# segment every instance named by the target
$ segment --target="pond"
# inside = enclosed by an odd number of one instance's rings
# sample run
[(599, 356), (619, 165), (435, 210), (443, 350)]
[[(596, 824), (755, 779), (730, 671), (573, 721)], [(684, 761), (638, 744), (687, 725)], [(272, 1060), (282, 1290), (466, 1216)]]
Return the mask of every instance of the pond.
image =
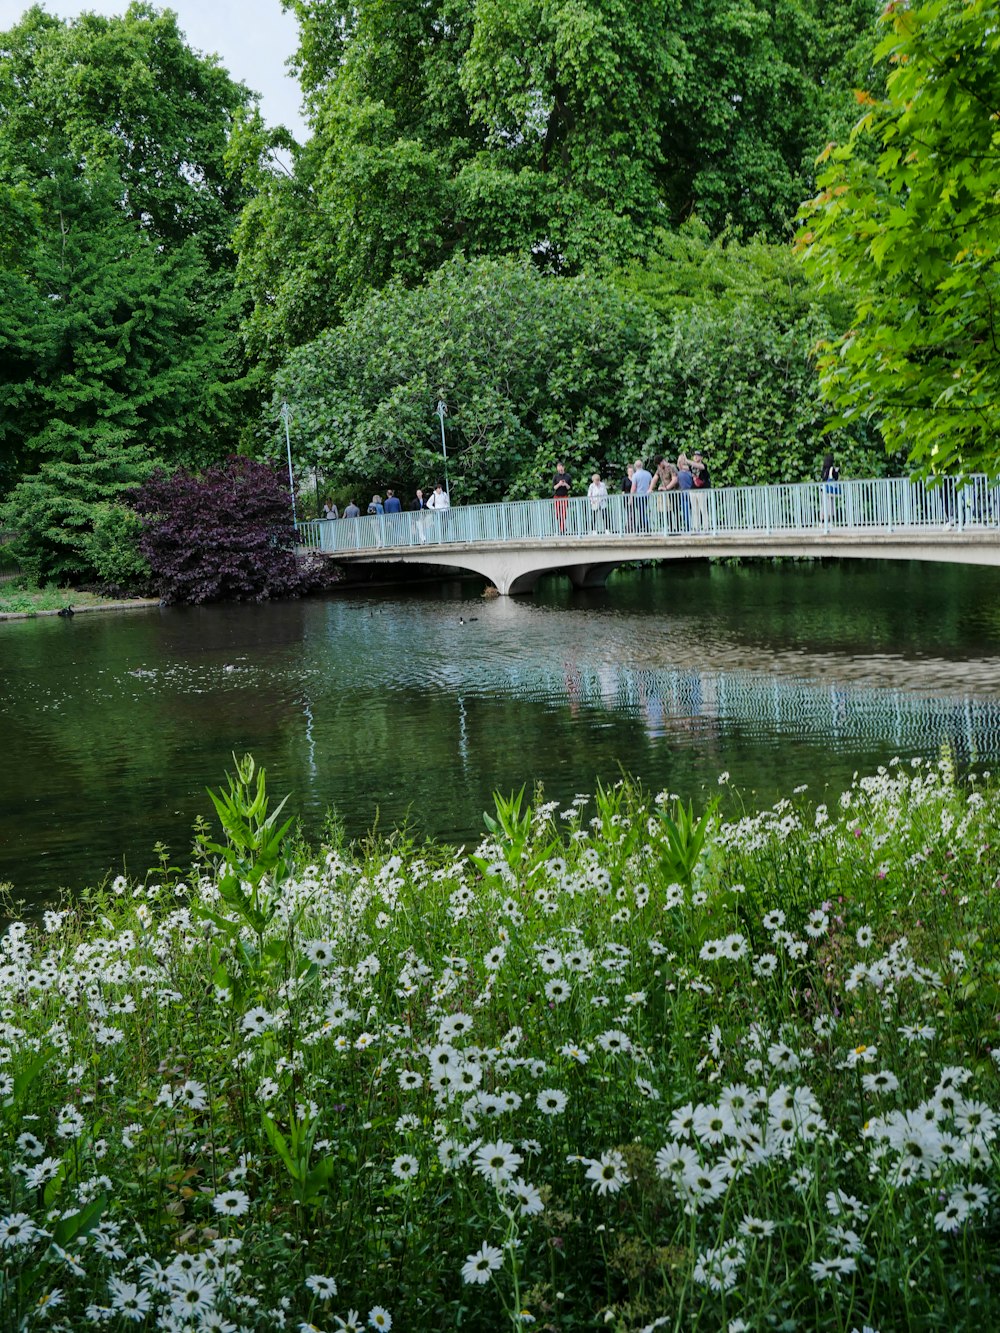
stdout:
[(619, 571), (601, 591), (576, 592), (557, 579), (544, 581), (532, 599), (482, 600), (478, 580), (348, 592), (300, 602), (48, 618), (0, 625), (0, 676), (6, 761), (0, 772), (0, 877), (27, 899), (96, 881), (109, 871), (145, 872), (158, 839), (184, 857), (195, 817), (211, 813), (205, 786), (220, 784), (234, 754), (252, 751), (312, 836), (332, 806), (351, 836), (406, 823), (416, 832), (459, 842), (478, 838), (492, 793), (540, 780), (548, 797), (564, 802), (626, 772), (698, 802), (718, 793), (723, 771), (753, 806), (807, 783), (816, 801), (894, 757), (937, 756), (946, 742), (960, 765), (989, 766), (1000, 756), (1000, 570), (901, 563), (766, 563), (730, 566), (701, 563)]

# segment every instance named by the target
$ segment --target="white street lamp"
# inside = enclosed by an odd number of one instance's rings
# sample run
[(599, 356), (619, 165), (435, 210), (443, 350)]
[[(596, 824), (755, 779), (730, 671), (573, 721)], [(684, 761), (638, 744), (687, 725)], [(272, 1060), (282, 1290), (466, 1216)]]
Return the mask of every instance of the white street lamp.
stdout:
[(290, 491), (293, 515), (293, 525), (297, 530), (297, 521), (295, 491), (290, 444), (289, 421), (289, 412), (287, 400), (283, 400), (280, 414), (284, 423)]
[(444, 462), (444, 487), (446, 494), (450, 495), (450, 490), (448, 481), (446, 441), (444, 420), (447, 413), (447, 406), (443, 399), (439, 399), (435, 411), (440, 421), (442, 445), (442, 450)]

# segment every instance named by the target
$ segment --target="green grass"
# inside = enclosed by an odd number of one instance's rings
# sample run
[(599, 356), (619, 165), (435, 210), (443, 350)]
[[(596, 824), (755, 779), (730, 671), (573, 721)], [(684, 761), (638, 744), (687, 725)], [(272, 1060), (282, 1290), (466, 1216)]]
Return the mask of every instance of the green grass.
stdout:
[(23, 575), (0, 585), (0, 613), (36, 614), (41, 611), (58, 610), (70, 605), (76, 608), (106, 605), (122, 599), (107, 598), (72, 588), (59, 587), (53, 584), (42, 586), (33, 585)]
[(224, 831), (216, 844), (202, 835), (194, 866), (108, 886), (6, 934), (1, 972), (4, 1205), (0, 1222), (0, 1327), (259, 1330), (316, 1328), (637, 1330), (981, 1330), (994, 1326), (1000, 1288), (997, 1194), (1000, 804), (994, 783), (956, 783), (949, 766), (893, 768), (856, 783), (835, 808), (813, 810), (801, 796), (729, 825), (620, 785), (567, 809), (500, 800), (485, 841), (472, 852), (405, 841), (291, 849), (259, 775), (246, 761), (215, 803)]

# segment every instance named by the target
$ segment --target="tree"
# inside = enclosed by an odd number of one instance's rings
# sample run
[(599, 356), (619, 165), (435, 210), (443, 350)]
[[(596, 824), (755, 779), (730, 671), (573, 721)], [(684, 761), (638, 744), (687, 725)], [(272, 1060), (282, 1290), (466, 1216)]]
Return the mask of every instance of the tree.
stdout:
[(634, 415), (622, 407), (635, 363), (654, 336), (654, 319), (639, 305), (600, 280), (584, 277), (567, 279), (541, 274), (527, 261), (455, 259), (413, 291), (393, 283), (336, 327), (293, 353), (276, 378), (277, 395), (286, 395), (292, 409), (297, 449), (339, 483), (376, 489), (392, 478), (426, 484), (438, 478), (442, 464), (440, 430), (434, 410), (439, 399), (446, 400), (450, 484), (457, 499), (467, 501), (536, 495), (548, 482), (557, 453), (578, 474), (604, 462), (624, 438), (636, 449), (649, 430), (644, 408)]
[(299, 566), (295, 553), (296, 534), (292, 519), (291, 500), (283, 478), (268, 466), (235, 455), (197, 475), (182, 469), (171, 476), (160, 470), (130, 497), (131, 506), (144, 522), (139, 549), (149, 563), (153, 586), (163, 602), (199, 603), (226, 600), (261, 602), (271, 597), (294, 595), (312, 584), (316, 571)]
[[(293, 411), (295, 447), (301, 458), (318, 462), (335, 485), (358, 490), (431, 482), (441, 474), (441, 443), (435, 404), (444, 398), (450, 482), (456, 500), (468, 502), (547, 495), (555, 460), (561, 457), (577, 481), (596, 469), (616, 479), (632, 457), (699, 447), (710, 454), (717, 483), (808, 480), (817, 475), (825, 410), (818, 391), (812, 347), (833, 326), (822, 304), (808, 298), (808, 285), (788, 254), (771, 247), (719, 247), (687, 234), (664, 238), (669, 250), (648, 270), (609, 279), (544, 275), (525, 260), (453, 260), (413, 291), (392, 283), (334, 329), (292, 353), (275, 382)], [(834, 437), (846, 471), (870, 474), (886, 464), (860, 426)]]
[(85, 13), (73, 22), (63, 22), (34, 5), (11, 30), (0, 34), (0, 177), (19, 169), (31, 180), (47, 176), (53, 159), (61, 157), (77, 165), (82, 175), (112, 173), (121, 183), (120, 209), (160, 244), (170, 247), (194, 237), (211, 270), (231, 271), (234, 262), (230, 242), (233, 225), (247, 195), (242, 183), (229, 176), (225, 152), (236, 115), (250, 107), (254, 98), (244, 85), (234, 82), (214, 57), (204, 57), (188, 47), (173, 12), (134, 1), (120, 19)]
[(247, 180), (258, 190), (241, 223), (239, 281), (255, 309), (248, 328), (256, 346), (277, 365), (283, 352), (317, 335), (393, 278), (413, 287), (449, 258), (512, 255), (563, 275), (627, 262), (644, 254), (657, 230), (699, 212), (716, 232), (726, 225), (781, 235), (811, 179), (809, 166), (845, 93), (841, 67), (868, 24), (867, 0), (774, 0), (767, 5), (738, 0), (488, 0), (471, 7), (462, 0), (288, 0), (301, 22), (298, 66), (311, 111), (313, 137), (295, 156), (294, 180), (269, 162), (270, 142), (259, 133), (244, 136), (241, 155)]
[(864, 418), (878, 423), (888, 449), (902, 449), (925, 472), (1000, 470), (1000, 228), (996, 204), (1000, 194), (1000, 31), (995, 0), (927, 0), (886, 6), (877, 57), (889, 68), (884, 95), (858, 94), (865, 111), (845, 145), (829, 147), (819, 195), (803, 208), (804, 226), (798, 239), (807, 265), (827, 286), (847, 292), (854, 306), (849, 331), (825, 343), (821, 364), (823, 389), (844, 422)]
[(815, 354), (816, 343), (846, 328), (851, 312), (844, 293), (824, 291), (807, 274), (788, 246), (768, 243), (759, 237), (744, 245), (729, 233), (711, 239), (702, 225), (693, 222), (674, 232), (663, 232), (645, 261), (616, 274), (617, 283), (649, 304), (660, 318), (660, 334), (643, 372), (648, 394), (660, 398), (664, 434), (674, 450), (700, 448), (711, 459), (714, 482), (733, 485), (769, 481), (800, 482), (818, 476), (818, 455), (833, 447), (844, 475), (880, 476), (892, 466), (873, 427), (862, 420), (823, 436), (828, 412), (820, 391)]
[(65, 584), (84, 582), (101, 576), (99, 549), (94, 543), (94, 527), (107, 520), (109, 510), (119, 504), (124, 494), (147, 476), (151, 466), (142, 446), (125, 444), (108, 435), (93, 443), (90, 448), (44, 462), (37, 472), (16, 487), (5, 512), (7, 523), (16, 524), (17, 536), (9, 546), (24, 572), (37, 581), (52, 580)]

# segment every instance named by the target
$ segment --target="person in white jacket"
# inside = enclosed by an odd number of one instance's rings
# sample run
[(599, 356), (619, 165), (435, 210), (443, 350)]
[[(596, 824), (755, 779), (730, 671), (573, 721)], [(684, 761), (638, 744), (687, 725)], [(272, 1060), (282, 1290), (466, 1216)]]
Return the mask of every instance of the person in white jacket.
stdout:
[(591, 507), (591, 526), (593, 531), (606, 532), (606, 518), (608, 503), (608, 494), (607, 487), (599, 473), (594, 473), (587, 492)]
[(435, 512), (435, 522), (437, 529), (437, 538), (440, 542), (444, 539), (446, 522), (445, 515), (450, 508), (450, 500), (448, 494), (439, 481), (427, 501), (427, 508)]

